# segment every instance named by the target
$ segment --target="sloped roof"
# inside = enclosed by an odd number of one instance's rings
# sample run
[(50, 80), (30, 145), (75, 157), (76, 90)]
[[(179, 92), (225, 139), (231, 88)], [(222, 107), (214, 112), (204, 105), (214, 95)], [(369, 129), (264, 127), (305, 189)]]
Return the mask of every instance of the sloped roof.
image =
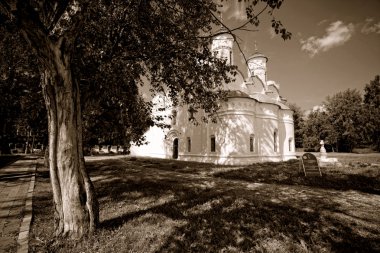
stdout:
[(228, 90), (227, 97), (237, 97), (250, 98), (250, 96), (246, 93), (239, 90), (230, 90), (229, 92)]
[(253, 90), (251, 86), (253, 86), (261, 89), (261, 92), (265, 92), (266, 90), (265, 84), (264, 84), (262, 80), (255, 75), (256, 76), (252, 76), (246, 79), (245, 84), (249, 92), (249, 94), (254, 94), (257, 92), (253, 92)]

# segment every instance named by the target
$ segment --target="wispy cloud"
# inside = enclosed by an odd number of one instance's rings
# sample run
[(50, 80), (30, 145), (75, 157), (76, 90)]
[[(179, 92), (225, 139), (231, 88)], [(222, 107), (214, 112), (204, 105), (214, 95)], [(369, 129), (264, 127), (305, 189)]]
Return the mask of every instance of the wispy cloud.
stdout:
[(362, 28), (361, 31), (362, 33), (367, 34), (373, 33), (380, 34), (380, 21), (379, 21), (376, 23), (373, 18), (367, 18), (365, 21), (365, 23)]
[(322, 37), (318, 37), (312, 36), (305, 40), (300, 40), (301, 46), (302, 44), (301, 50), (305, 51), (312, 57), (321, 52), (324, 52), (329, 50), (332, 48), (343, 45), (345, 43), (351, 38), (353, 33), (355, 29), (353, 23), (345, 24), (339, 20), (332, 23), (326, 28), (326, 33)]
[(329, 21), (326, 19), (324, 19), (320, 21), (317, 25), (319, 26), (324, 24)]

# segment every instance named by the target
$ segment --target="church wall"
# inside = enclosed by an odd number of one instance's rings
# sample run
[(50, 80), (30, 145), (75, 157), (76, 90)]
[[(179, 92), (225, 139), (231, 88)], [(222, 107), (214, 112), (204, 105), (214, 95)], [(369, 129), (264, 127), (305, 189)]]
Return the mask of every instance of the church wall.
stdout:
[[(259, 152), (261, 156), (263, 161), (279, 161), (281, 152), (280, 146), (278, 113), (279, 107), (276, 105), (264, 103), (259, 103), (257, 116), (257, 120), (259, 127), (258, 126), (259, 132)], [(275, 136), (275, 131), (276, 133), (276, 139)]]
[[(218, 123), (211, 123), (206, 124), (200, 121), (199, 125), (195, 126), (188, 121), (188, 114), (183, 112), (183, 117), (177, 121), (182, 122), (182, 126), (178, 125), (176, 129), (182, 131), (180, 141), (181, 145), (179, 159), (183, 160), (194, 161), (210, 162), (218, 164), (249, 164), (255, 162), (288, 160), (290, 158), (294, 158), (294, 146), (289, 152), (289, 138), (294, 138), (294, 133), (292, 115), (291, 110), (282, 110), (277, 105), (265, 103), (259, 103), (251, 98), (231, 98), (222, 107), (219, 113)], [(215, 152), (211, 152), (211, 136), (215, 135)], [(187, 152), (187, 137), (191, 137), (191, 152)], [(253, 147), (253, 151), (250, 150), (250, 136), (254, 137)], [(274, 132), (277, 131), (276, 146), (274, 142)], [(290, 144), (294, 145), (294, 141)]]
[(259, 152), (261, 156), (263, 161), (267, 160), (268, 161), (279, 161), (280, 157), (279, 142), (278, 136), (275, 141), (274, 135), (275, 131), (278, 131), (278, 123), (277, 119), (273, 118), (260, 118), (259, 117), (258, 122), (260, 124), (259, 143)]
[(255, 134), (256, 131), (255, 126), (255, 112), (256, 102), (251, 99), (247, 98), (230, 98), (227, 103), (225, 107), (221, 110), (219, 114), (222, 120), (219, 125), (219, 133), (217, 134), (221, 136), (220, 144), (222, 147), (220, 151), (220, 155), (224, 157), (238, 156), (243, 155), (250, 155), (250, 136)]
[[(208, 131), (207, 145), (206, 157), (208, 157), (207, 162), (211, 162), (219, 164), (238, 164), (251, 163), (253, 158), (249, 149), (250, 142), (249, 144), (251, 134), (253, 134), (255, 130), (254, 123), (254, 115), (241, 111), (227, 111), (220, 114), (218, 124), (208, 124), (207, 133)], [(211, 135), (215, 136), (215, 152), (211, 152)]]
[(133, 156), (144, 156), (160, 158), (168, 158), (167, 155), (167, 148), (165, 144), (165, 138), (166, 134), (168, 131), (166, 129), (166, 131), (156, 126), (154, 126), (149, 128), (149, 129), (145, 134), (146, 139), (148, 142), (147, 144), (139, 146), (135, 145), (132, 144), (130, 148), (130, 154)]
[[(181, 142), (180, 149), (180, 155), (193, 154), (202, 152), (202, 141), (204, 133), (204, 125), (201, 118), (204, 115), (200, 112), (194, 114), (194, 116), (198, 122), (198, 125), (196, 125), (191, 121), (189, 121), (190, 114), (189, 114), (187, 105), (182, 107), (178, 108), (178, 112), (177, 125), (173, 127), (178, 130), (181, 134), (180, 138)], [(188, 150), (188, 137), (190, 138), (191, 144), (190, 153)]]
[[(148, 144), (138, 146), (131, 142), (130, 152), (132, 156), (144, 156), (162, 158), (168, 158), (168, 148), (165, 142), (167, 142), (166, 138), (165, 138), (169, 130), (160, 128), (155, 126), (149, 128), (145, 135), (146, 140)], [(169, 124), (171, 123), (170, 117), (171, 113), (171, 103), (164, 95), (160, 94), (151, 99), (154, 106), (153, 112), (155, 116), (160, 116), (164, 118), (162, 123)], [(165, 110), (161, 109), (165, 108)]]
[[(192, 144), (199, 146), (196, 149), (192, 147), (193, 152), (189, 153), (184, 152), (180, 159), (186, 160), (210, 162), (222, 164), (233, 164), (244, 163), (243, 160), (248, 161), (245, 163), (253, 163), (252, 159), (257, 160), (257, 151), (256, 140), (254, 143), (254, 152), (250, 152), (250, 136), (255, 133), (255, 125), (254, 115), (256, 101), (248, 98), (230, 98), (228, 102), (223, 105), (222, 108), (218, 114), (218, 123), (201, 123), (198, 127), (190, 126), (185, 131), (193, 139)], [(211, 138), (212, 134), (215, 138), (215, 152), (211, 152)]]

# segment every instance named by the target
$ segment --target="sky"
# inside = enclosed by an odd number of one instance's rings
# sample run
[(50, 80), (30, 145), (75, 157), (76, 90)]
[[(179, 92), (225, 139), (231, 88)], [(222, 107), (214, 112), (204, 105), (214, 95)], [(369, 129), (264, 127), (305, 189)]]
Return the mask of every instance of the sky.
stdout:
[[(264, 14), (260, 17), (260, 25), (255, 32), (240, 31), (236, 33), (240, 45), (246, 57), (251, 56), (255, 51), (255, 43), (258, 50), (269, 58), (267, 65), (267, 78), (280, 84), (280, 94), (291, 103), (295, 103), (304, 110), (309, 110), (325, 101), (326, 97), (348, 89), (357, 89), (363, 92), (364, 86), (374, 79), (375, 75), (380, 75), (380, 0), (309, 0), (305, 1), (297, 0), (285, 0), (280, 9), (274, 12), (274, 16), (281, 21), (288, 31), (292, 32), (292, 39), (285, 41), (271, 30), (270, 23), (271, 17)], [(229, 28), (233, 28), (245, 21), (245, 7), (243, 2), (234, 1), (223, 1), (222, 16), (223, 21)], [(247, 75), (243, 59), (235, 44), (234, 51), (234, 62), (245, 75)]]

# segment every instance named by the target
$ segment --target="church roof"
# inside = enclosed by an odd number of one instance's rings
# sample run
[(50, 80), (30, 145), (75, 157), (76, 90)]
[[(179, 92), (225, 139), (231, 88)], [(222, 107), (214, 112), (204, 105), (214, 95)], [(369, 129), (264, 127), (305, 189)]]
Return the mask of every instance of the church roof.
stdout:
[(246, 93), (239, 90), (229, 90), (227, 96), (229, 98), (250, 98), (262, 103), (274, 104), (278, 106), (282, 109), (290, 109), (289, 107), (278, 101), (266, 95), (267, 94), (258, 93), (250, 95), (249, 95)]
[(274, 104), (278, 106), (282, 109), (290, 109), (289, 107), (281, 103), (276, 100), (275, 100), (264, 94), (258, 93), (256, 94), (250, 95), (250, 97), (258, 101), (259, 102), (267, 103), (272, 104)]

